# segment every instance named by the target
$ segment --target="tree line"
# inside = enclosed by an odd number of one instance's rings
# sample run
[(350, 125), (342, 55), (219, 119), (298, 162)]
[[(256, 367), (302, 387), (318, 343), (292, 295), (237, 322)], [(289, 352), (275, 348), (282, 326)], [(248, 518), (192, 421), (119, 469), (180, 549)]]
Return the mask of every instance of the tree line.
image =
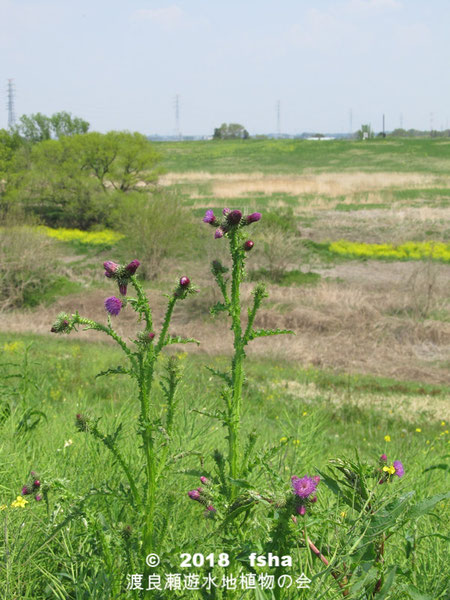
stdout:
[(18, 207), (36, 216), (47, 225), (73, 227), (87, 229), (97, 224), (110, 225), (114, 208), (127, 193), (143, 191), (156, 182), (161, 170), (161, 157), (144, 135), (137, 133), (113, 131), (104, 134), (89, 131), (89, 123), (66, 112), (59, 112), (49, 117), (38, 113), (28, 116), (22, 116), (16, 126), (10, 130), (0, 130), (0, 210), (3, 216)]

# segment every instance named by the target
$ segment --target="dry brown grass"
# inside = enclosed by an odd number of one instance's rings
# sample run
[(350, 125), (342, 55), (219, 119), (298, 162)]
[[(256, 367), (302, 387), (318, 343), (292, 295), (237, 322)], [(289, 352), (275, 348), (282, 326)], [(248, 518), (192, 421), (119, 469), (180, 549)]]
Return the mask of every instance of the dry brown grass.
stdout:
[[(335, 268), (344, 282), (326, 281), (315, 287), (287, 287), (271, 286), (269, 304), (258, 316), (257, 327), (292, 328), (297, 336), (281, 336), (272, 338), (269, 345), (265, 339), (255, 340), (249, 349), (249, 355), (288, 359), (304, 366), (308, 365), (354, 373), (368, 373), (404, 380), (414, 380), (432, 383), (450, 383), (448, 364), (450, 360), (450, 323), (421, 317), (415, 310), (419, 292), (412, 293), (409, 287), (414, 266), (409, 263), (376, 263), (374, 271), (358, 262), (353, 272), (350, 264)], [(192, 348), (188, 351), (210, 354), (230, 354), (232, 341), (228, 324), (225, 319), (210, 320), (208, 307), (219, 299), (209, 279), (202, 280), (195, 279), (202, 291), (197, 297), (188, 300), (176, 308), (172, 329), (172, 333), (197, 338), (202, 342), (200, 349)], [(107, 293), (98, 290), (61, 299), (53, 306), (26, 313), (18, 312), (0, 316), (0, 330), (7, 331), (48, 333), (56, 312), (77, 310), (83, 315), (105, 321), (103, 302)], [(134, 336), (136, 329), (133, 311), (125, 309), (115, 321), (118, 331), (125, 336)], [(449, 289), (438, 268), (446, 265), (437, 265), (439, 285), (433, 291), (433, 307), (442, 307)], [(166, 301), (162, 293), (151, 293), (156, 325), (161, 323)], [(243, 284), (244, 301), (250, 302), (252, 284)], [(90, 331), (79, 335), (93, 339), (104, 338)]]
[(178, 183), (210, 183), (213, 195), (218, 198), (228, 198), (241, 197), (258, 193), (268, 195), (283, 193), (295, 196), (306, 194), (333, 197), (344, 195), (390, 189), (412, 188), (416, 187), (421, 188), (450, 185), (450, 178), (426, 174), (388, 173), (383, 172), (366, 174), (362, 172), (344, 173), (324, 173), (312, 175), (265, 175), (261, 173), (241, 174), (237, 173), (229, 174), (213, 174), (202, 172), (169, 173), (159, 179), (160, 185), (172, 185)]

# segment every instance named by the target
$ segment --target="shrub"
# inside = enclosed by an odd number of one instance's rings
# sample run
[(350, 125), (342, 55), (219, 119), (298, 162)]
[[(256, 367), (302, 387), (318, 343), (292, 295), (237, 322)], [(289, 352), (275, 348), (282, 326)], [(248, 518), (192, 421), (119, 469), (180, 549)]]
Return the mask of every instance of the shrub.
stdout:
[(161, 274), (167, 259), (179, 256), (183, 252), (186, 256), (189, 252), (189, 246), (192, 242), (191, 228), (186, 211), (183, 208), (179, 197), (176, 193), (165, 191), (156, 191), (150, 195), (136, 192), (125, 195), (115, 213), (114, 221), (126, 237), (124, 244), (129, 255), (134, 255), (142, 257), (142, 267), (141, 274), (147, 279), (155, 279)]
[(58, 275), (57, 270), (55, 244), (51, 239), (28, 225), (22, 226), (7, 220), (0, 229), (0, 310), (33, 305), (51, 288)]

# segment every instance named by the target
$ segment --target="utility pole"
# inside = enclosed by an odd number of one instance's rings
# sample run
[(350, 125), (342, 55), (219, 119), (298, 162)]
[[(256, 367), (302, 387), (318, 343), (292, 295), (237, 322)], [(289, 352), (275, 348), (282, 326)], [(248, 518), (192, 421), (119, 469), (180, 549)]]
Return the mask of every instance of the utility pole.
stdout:
[(281, 108), (281, 103), (279, 99), (277, 102), (277, 137), (280, 138), (281, 136), (281, 122), (280, 118)]
[(403, 116), (401, 112), (400, 117), (400, 129), (403, 129)]
[(386, 137), (385, 128), (385, 116), (383, 113), (382, 120), (382, 129), (383, 137)]
[(179, 140), (181, 140), (180, 121), (180, 96), (177, 94), (175, 97), (175, 133)]
[(14, 100), (14, 83), (13, 79), (8, 79), (7, 92), (8, 99), (7, 103), (8, 115), (8, 128), (11, 129), (15, 123)]
[(353, 134), (353, 113), (352, 108), (350, 108), (349, 113), (349, 137), (352, 138)]

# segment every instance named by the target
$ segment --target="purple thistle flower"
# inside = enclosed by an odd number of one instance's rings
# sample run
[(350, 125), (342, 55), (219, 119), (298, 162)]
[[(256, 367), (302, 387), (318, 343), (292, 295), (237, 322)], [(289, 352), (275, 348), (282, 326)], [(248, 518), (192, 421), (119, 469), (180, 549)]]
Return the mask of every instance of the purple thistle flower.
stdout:
[(205, 214), (205, 216), (202, 221), (208, 224), (215, 225), (217, 224), (217, 220), (212, 209), (208, 209)]
[(216, 511), (216, 510), (212, 505), (208, 505), (206, 508), (207, 511), (215, 513)]
[(208, 478), (204, 476), (201, 476), (200, 479), (201, 483), (205, 485), (208, 485), (210, 482)]
[(401, 461), (395, 461), (394, 460), (393, 465), (395, 469), (395, 475), (396, 475), (400, 478), (404, 476), (404, 469), (403, 465)]
[(305, 475), (302, 479), (295, 476), (291, 477), (291, 481), (294, 493), (301, 498), (307, 498), (314, 493), (318, 484), (314, 479), (309, 477)]
[(387, 456), (386, 454), (382, 454), (380, 458), (380, 461), (383, 462), (387, 462)]
[(306, 512), (306, 507), (303, 505), (299, 506), (297, 506), (296, 511), (298, 515), (304, 516)]
[(239, 210), (233, 210), (227, 214), (227, 220), (229, 224), (234, 225), (238, 225), (242, 218), (242, 212)]
[(227, 216), (231, 211), (232, 210), (228, 208), (224, 208), (222, 212), (224, 216)]
[(35, 496), (35, 500), (39, 502), (40, 501), (42, 500), (42, 496), (38, 494), (38, 495)]
[(261, 218), (261, 213), (257, 212), (256, 212), (247, 216), (246, 219), (247, 224), (251, 224), (251, 223), (259, 221)]
[(184, 277), (181, 277), (179, 282), (180, 286), (186, 288), (190, 283), (190, 279), (186, 276), (182, 276)]
[(114, 316), (116, 316), (119, 314), (122, 307), (122, 301), (118, 298), (113, 296), (106, 299), (104, 303), (106, 309), (108, 313)]
[(150, 341), (154, 339), (155, 335), (155, 333), (153, 332), (149, 332), (147, 335), (148, 340), (150, 340)]
[(254, 242), (251, 240), (247, 240), (244, 244), (244, 250), (246, 251), (250, 251), (254, 246)]
[(130, 276), (133, 276), (140, 265), (140, 264), (139, 260), (135, 259), (129, 263), (125, 268), (125, 269)]
[(221, 228), (217, 228), (219, 229), (216, 229), (214, 237), (215, 239), (219, 239), (219, 238), (223, 237), (224, 233), (222, 229)]
[(118, 270), (119, 266), (118, 264), (112, 261), (107, 261), (103, 263), (103, 267), (105, 268), (105, 276), (110, 277), (112, 277), (114, 273)]
[(188, 492), (188, 496), (193, 500), (198, 501), (200, 501), (200, 493), (197, 488)]
[(39, 480), (35, 480), (33, 483), (33, 487), (34, 489), (38, 489), (39, 488), (41, 484)]
[(127, 284), (121, 283), (119, 283), (119, 291), (121, 295), (126, 296), (127, 292)]

